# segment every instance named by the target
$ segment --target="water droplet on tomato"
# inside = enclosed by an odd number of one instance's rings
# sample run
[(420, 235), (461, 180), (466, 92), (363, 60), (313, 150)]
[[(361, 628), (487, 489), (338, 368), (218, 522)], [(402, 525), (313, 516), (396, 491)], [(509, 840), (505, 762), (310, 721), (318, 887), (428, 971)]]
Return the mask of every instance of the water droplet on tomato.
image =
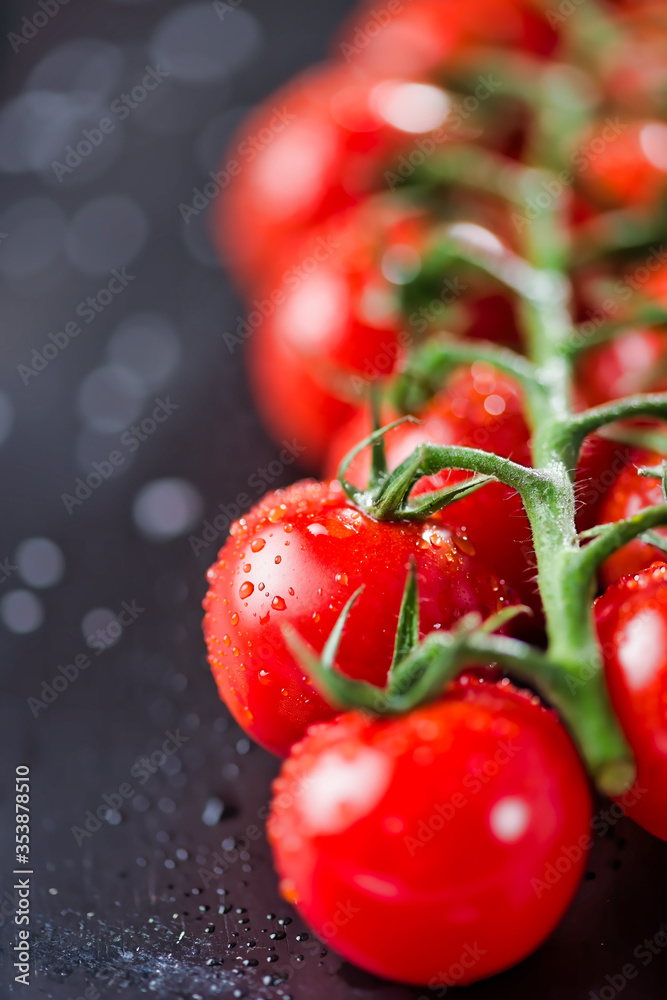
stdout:
[(347, 585), (348, 581), (348, 577), (346, 573), (337, 573), (335, 577), (335, 581), (343, 586)]
[(237, 625), (239, 621), (239, 616), (238, 614), (235, 610), (231, 615), (231, 622), (233, 626)]
[(251, 582), (247, 581), (240, 586), (239, 595), (242, 599), (248, 598), (253, 592), (255, 587)]
[(279, 555), (277, 555), (274, 560), (275, 564), (280, 564), (282, 560), (282, 557)]
[(255, 538), (251, 543), (250, 547), (253, 552), (258, 552), (262, 550), (266, 544), (265, 539), (261, 538)]
[(223, 637), (223, 641), (226, 646), (230, 646), (231, 642), (230, 636), (226, 634)]
[(244, 573), (248, 573), (250, 572), (252, 567), (250, 563), (244, 564), (243, 569)]
[(281, 611), (286, 609), (286, 603), (283, 598), (279, 596), (275, 596), (271, 603), (271, 607), (275, 610)]

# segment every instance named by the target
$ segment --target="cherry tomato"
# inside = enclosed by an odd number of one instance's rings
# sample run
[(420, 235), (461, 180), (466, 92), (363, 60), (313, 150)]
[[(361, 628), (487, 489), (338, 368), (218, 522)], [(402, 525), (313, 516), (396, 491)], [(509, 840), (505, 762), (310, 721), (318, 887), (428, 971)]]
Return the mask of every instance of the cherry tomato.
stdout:
[(637, 329), (624, 334), (611, 342), (591, 349), (584, 354), (578, 368), (578, 390), (585, 405), (593, 406), (622, 397), (644, 392), (663, 391), (667, 388), (667, 332), (661, 330)]
[(268, 495), (250, 513), (232, 526), (231, 535), (208, 574), (210, 588), (205, 600), (204, 628), (210, 660), (219, 690), (237, 720), (254, 739), (277, 754), (285, 755), (312, 722), (330, 718), (336, 713), (319, 695), (288, 649), (281, 627), (289, 622), (316, 651), (320, 652), (348, 598), (361, 586), (366, 587), (348, 616), (337, 663), (345, 674), (383, 685), (391, 662), (399, 610), (411, 558), (416, 559), (422, 633), (450, 626), (467, 612), (476, 611), (486, 617), (508, 603), (507, 593), (481, 559), (470, 554), (468, 544), (437, 522), (402, 524), (372, 521), (347, 502), (340, 485), (306, 481)]
[(608, 588), (595, 604), (598, 633), (603, 651), (606, 676), (613, 706), (635, 756), (637, 767), (637, 780), (632, 789), (619, 800), (633, 820), (658, 837), (667, 840), (667, 660), (667, 564), (656, 562), (634, 575), (623, 578)]
[(598, 524), (603, 520), (602, 509), (609, 491), (622, 471), (642, 454), (638, 449), (596, 434), (591, 434), (585, 440), (581, 451), (576, 474), (577, 526), (579, 531), (584, 531)]
[(374, 720), (352, 712), (312, 729), (294, 749), (275, 784), (268, 830), (282, 891), (320, 938), (351, 962), (389, 979), (441, 988), (468, 983), (504, 970), (532, 952), (558, 924), (577, 889), (585, 864), (591, 808), (586, 776), (570, 738), (554, 714), (504, 682), (499, 686), (470, 679), (452, 686), (443, 699), (398, 718)]
[(404, 73), (433, 71), (476, 45), (498, 45), (522, 49), (538, 55), (549, 55), (557, 42), (557, 34), (548, 24), (538, 5), (528, 0), (478, 0), (473, 4), (460, 3), (455, 0), (411, 0), (410, 4), (404, 4), (395, 12), (378, 8), (376, 3), (368, 2), (355, 8), (336, 44), (335, 55), (344, 59), (352, 68), (381, 72)]
[[(417, 137), (442, 128), (452, 105), (442, 89), (416, 80), (392, 78), (356, 79), (345, 66), (325, 64), (305, 72), (276, 93), (244, 122), (227, 156), (240, 166), (230, 181), (225, 194), (214, 206), (214, 235), (231, 271), (246, 288), (254, 289), (285, 238), (323, 220), (335, 212), (349, 206), (371, 190), (384, 190), (383, 170), (398, 148), (413, 145)], [(255, 136), (260, 145), (248, 145)]]
[[(632, 462), (624, 467), (609, 490), (601, 507), (601, 523), (615, 522), (632, 516), (652, 505), (663, 502), (662, 490), (659, 479), (643, 477), (637, 470), (641, 467), (654, 467), (662, 465), (663, 457), (657, 454), (638, 450), (634, 453)], [(600, 576), (604, 585), (609, 585), (623, 576), (635, 574), (651, 564), (654, 560), (664, 558), (660, 549), (636, 539), (613, 554), (601, 567)], [(667, 528), (655, 528), (658, 534), (667, 536)]]
[(256, 316), (257, 324), (249, 340), (249, 370), (257, 405), (275, 440), (296, 438), (305, 448), (305, 457), (313, 469), (318, 466), (335, 430), (352, 415), (353, 407), (372, 381), (390, 374), (400, 360), (411, 335), (402, 332), (393, 277), (400, 277), (400, 267), (415, 267), (421, 215), (411, 207), (381, 201), (365, 202), (310, 232), (307, 236), (291, 243), (288, 254), (280, 255), (265, 292), (252, 302), (248, 322)]
[[(515, 385), (485, 365), (475, 365), (473, 370), (462, 370), (455, 375), (445, 390), (438, 394), (420, 416), (422, 423), (401, 425), (388, 433), (385, 439), (388, 467), (393, 469), (412, 453), (417, 446), (427, 441), (443, 445), (459, 445), (484, 449), (530, 465), (529, 431), (523, 417), (521, 397)], [(435, 516), (449, 528), (464, 535), (472, 547), (534, 612), (533, 620), (526, 617), (517, 620), (518, 630), (523, 637), (540, 630), (542, 621), (541, 603), (534, 579), (535, 567), (530, 526), (518, 493), (498, 483), (493, 483), (443, 509)], [(335, 476), (341, 461), (354, 445), (372, 432), (371, 420), (367, 409), (362, 409), (333, 440), (326, 466), (326, 476)], [(470, 473), (453, 470), (419, 480), (414, 495), (455, 483), (468, 477)], [(345, 477), (362, 488), (368, 484), (370, 454), (366, 449), (354, 460)], [(388, 410), (383, 416), (383, 422), (390, 423), (397, 415)]]
[(590, 133), (581, 143), (583, 161), (579, 173), (582, 184), (590, 195), (603, 204), (618, 205), (649, 205), (667, 192), (667, 125), (657, 121), (635, 122), (628, 124), (619, 118), (616, 124), (601, 122), (591, 127)]

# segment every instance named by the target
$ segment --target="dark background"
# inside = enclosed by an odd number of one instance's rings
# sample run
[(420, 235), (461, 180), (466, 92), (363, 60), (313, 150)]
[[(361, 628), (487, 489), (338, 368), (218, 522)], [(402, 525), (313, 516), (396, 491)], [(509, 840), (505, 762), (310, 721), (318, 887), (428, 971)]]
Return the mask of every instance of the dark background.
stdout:
[[(206, 571), (223, 537), (194, 554), (189, 538), (248, 487), (248, 479), (277, 455), (254, 414), (244, 379), (241, 352), (227, 350), (222, 333), (234, 330), (244, 306), (219, 268), (207, 235), (204, 212), (186, 226), (179, 211), (218, 166), (230, 133), (246, 109), (295, 72), (324, 54), (335, 26), (352, 6), (351, 0), (246, 0), (220, 18), (211, 4), (71, 0), (15, 52), (7, 35), (40, 10), (36, 2), (2, 4), (0, 132), (0, 457), (1, 463), (0, 572), (2, 831), (0, 862), (2, 957), (0, 997), (207, 997), (436, 998), (443, 990), (414, 990), (378, 981), (325, 952), (279, 897), (266, 842), (253, 837), (278, 763), (246, 740), (218, 699), (206, 664), (199, 626)], [(586, 880), (569, 915), (547, 944), (517, 969), (466, 991), (470, 1000), (521, 996), (581, 1000), (619, 990), (623, 965), (632, 961), (640, 974), (621, 989), (625, 998), (664, 997), (667, 957), (657, 955), (646, 968), (632, 955), (636, 946), (666, 926), (667, 848), (622, 819), (596, 840)], [(13, 774), (20, 763), (31, 766), (33, 976), (29, 987), (13, 984)], [(51, 165), (106, 115), (112, 102), (159, 65), (171, 74), (71, 172), (57, 178)], [(77, 304), (107, 286), (114, 267), (134, 278), (95, 318), (36, 375), (22, 378), (19, 370), (76, 316)], [(116, 470), (68, 513), (62, 498), (116, 450), (123, 458)], [(131, 452), (125, 430), (151, 415), (159, 398), (178, 407)], [(91, 663), (49, 704), (37, 705), (60, 670), (86, 655)], [(170, 732), (183, 742), (147, 779), (135, 762), (160, 751)], [(120, 635), (114, 621), (124, 602), (142, 609)], [(104, 821), (88, 835), (72, 830), (101, 807)], [(110, 624), (100, 656), (85, 640)], [(224, 848), (228, 852), (225, 873), (211, 872)], [(132, 792), (114, 809), (119, 788), (127, 783)], [(281, 486), (296, 475), (288, 467), (274, 481)], [(411, 948), (412, 928), (405, 927), (405, 948)]]

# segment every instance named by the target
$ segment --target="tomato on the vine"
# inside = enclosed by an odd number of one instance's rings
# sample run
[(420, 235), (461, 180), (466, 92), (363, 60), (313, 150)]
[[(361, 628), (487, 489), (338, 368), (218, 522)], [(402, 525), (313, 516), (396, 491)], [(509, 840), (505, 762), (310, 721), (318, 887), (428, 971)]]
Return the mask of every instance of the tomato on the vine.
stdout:
[[(422, 443), (468, 446), (494, 452), (523, 464), (530, 464), (530, 433), (524, 419), (521, 396), (515, 384), (485, 365), (477, 364), (472, 368), (459, 371), (419, 415), (421, 424), (402, 424), (385, 435), (388, 468), (394, 469)], [(534, 558), (530, 527), (519, 494), (499, 483), (492, 483), (444, 508), (435, 517), (450, 529), (464, 535), (471, 547), (518, 595), (535, 613), (534, 619), (521, 618), (516, 624), (521, 634), (541, 628), (541, 604), (534, 580)], [(372, 431), (370, 413), (364, 407), (333, 440), (326, 466), (326, 475), (334, 477), (343, 458), (355, 445)], [(424, 477), (415, 487), (413, 495), (453, 484), (469, 477), (470, 473), (457, 470), (446, 470), (436, 476)], [(359, 487), (367, 486), (370, 458), (368, 449), (355, 458), (345, 477)], [(395, 413), (385, 409), (382, 421), (388, 423), (397, 417)]]
[(633, 820), (658, 837), (667, 840), (667, 673), (667, 564), (656, 562), (634, 575), (625, 577), (608, 588), (595, 604), (597, 626), (604, 657), (605, 672), (613, 706), (635, 757), (637, 768), (636, 785), (619, 800)]
[(318, 466), (334, 432), (352, 415), (354, 406), (372, 381), (390, 374), (400, 361), (411, 336), (402, 329), (394, 279), (400, 279), (401, 268), (416, 267), (423, 224), (421, 212), (402, 202), (370, 198), (291, 243), (285, 253), (277, 252), (274, 267), (267, 277), (267, 290), (256, 298), (249, 316), (256, 324), (248, 339), (249, 374), (257, 405), (275, 440), (296, 438), (305, 449), (305, 457), (311, 467)]
[[(609, 490), (602, 505), (600, 514), (602, 523), (616, 522), (632, 516), (652, 505), (664, 502), (660, 478), (642, 476), (639, 469), (643, 467), (659, 468), (664, 460), (661, 455), (635, 450), (632, 461), (624, 467)], [(607, 559), (600, 570), (602, 582), (607, 586), (623, 576), (637, 573), (665, 555), (660, 549), (637, 538), (624, 546)], [(667, 528), (657, 527), (655, 531), (667, 539)]]
[(268, 832), (283, 893), (321, 939), (353, 963), (386, 978), (444, 988), (484, 978), (511, 966), (532, 952), (556, 926), (572, 899), (581, 878), (590, 840), (591, 803), (586, 775), (573, 744), (555, 714), (542, 708), (534, 697), (514, 690), (506, 681), (496, 685), (466, 677), (450, 687), (443, 699), (399, 717), (373, 720), (359, 713), (348, 713), (313, 729), (295, 748), (276, 781)]
[[(324, 220), (376, 189), (384, 190), (383, 168), (400, 147), (413, 144), (418, 136), (445, 129), (452, 101), (441, 88), (417, 80), (397, 78), (396, 73), (373, 78), (356, 78), (345, 65), (323, 64), (302, 74), (263, 104), (242, 126), (238, 134), (239, 166), (223, 196), (214, 207), (214, 235), (232, 272), (245, 287), (253, 289), (284, 240)], [(249, 135), (267, 138), (247, 152)]]
[(433, 519), (417, 524), (380, 522), (367, 517), (348, 502), (339, 484), (305, 481), (267, 495), (250, 513), (232, 526), (231, 534), (208, 575), (210, 587), (205, 600), (204, 628), (210, 660), (221, 695), (240, 724), (257, 741), (277, 754), (285, 755), (310, 723), (333, 717), (335, 710), (320, 696), (289, 649), (281, 627), (290, 623), (316, 651), (320, 652), (346, 602), (361, 585), (365, 588), (347, 618), (337, 661), (343, 673), (382, 686), (391, 663), (400, 606), (411, 559), (415, 559), (422, 635), (437, 628), (447, 629), (469, 611), (488, 617), (510, 602), (507, 592), (481, 558), (472, 554), (468, 543)]

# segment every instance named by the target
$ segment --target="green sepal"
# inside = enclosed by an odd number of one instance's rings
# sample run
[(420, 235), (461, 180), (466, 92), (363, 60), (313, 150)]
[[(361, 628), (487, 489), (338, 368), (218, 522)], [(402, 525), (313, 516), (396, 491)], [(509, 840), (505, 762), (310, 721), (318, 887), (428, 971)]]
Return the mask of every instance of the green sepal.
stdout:
[(398, 666), (419, 644), (419, 599), (415, 559), (411, 558), (398, 619), (392, 662), (389, 672), (387, 685), (389, 688), (395, 670)]

